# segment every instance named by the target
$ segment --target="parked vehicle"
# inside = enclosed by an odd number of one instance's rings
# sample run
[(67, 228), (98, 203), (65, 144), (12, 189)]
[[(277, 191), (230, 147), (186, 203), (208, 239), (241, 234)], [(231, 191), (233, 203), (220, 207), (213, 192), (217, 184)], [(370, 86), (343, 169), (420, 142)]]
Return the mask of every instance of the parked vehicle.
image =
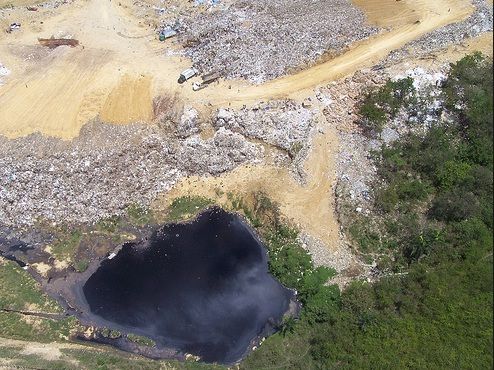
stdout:
[(219, 78), (220, 78), (220, 74), (217, 72), (213, 72), (202, 76), (202, 83), (196, 82), (195, 81), (192, 87), (194, 91), (198, 91), (208, 86), (207, 85), (215, 81)]
[(161, 41), (165, 41), (165, 40), (174, 36), (177, 35), (177, 31), (176, 31), (170, 27), (169, 27), (162, 29), (159, 33), (159, 40)]
[(195, 68), (191, 67), (183, 71), (180, 75), (179, 80), (178, 78), (178, 83), (181, 84), (188, 80), (189, 79), (195, 76), (198, 72)]
[(205, 84), (198, 82), (194, 82), (192, 86), (193, 91), (197, 91), (205, 88), (206, 86), (207, 88), (207, 84)]

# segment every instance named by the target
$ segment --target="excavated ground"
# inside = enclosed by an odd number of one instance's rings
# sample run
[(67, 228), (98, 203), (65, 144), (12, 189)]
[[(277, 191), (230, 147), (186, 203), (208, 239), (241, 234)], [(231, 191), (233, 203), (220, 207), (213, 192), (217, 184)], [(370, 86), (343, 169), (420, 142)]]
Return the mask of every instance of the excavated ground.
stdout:
[[(334, 160), (340, 149), (338, 130), (350, 126), (356, 94), (376, 76), (368, 71), (353, 81), (351, 90), (340, 78), (373, 66), (386, 58), (391, 51), (414, 47), (413, 41), (419, 39), (421, 56), (434, 50), (435, 41), (426, 38), (432, 33), (436, 38), (456, 40), (478, 15), (480, 0), (476, 0), (476, 8), (467, 0), (410, 1), (375, 0), (347, 2), (339, 2), (369, 29), (381, 29), (376, 35), (357, 42), (355, 36), (343, 41), (337, 57), (329, 53), (312, 66), (284, 76), (280, 72), (266, 78), (280, 77), (257, 86), (244, 80), (222, 80), (201, 91), (193, 92), (189, 83), (180, 86), (176, 81), (181, 70), (191, 65), (179, 37), (162, 43), (156, 40), (154, 27), (183, 15), (185, 25), (196, 17), (214, 18), (230, 6), (237, 11), (240, 3), (228, 1), (214, 9), (174, 2), (161, 13), (158, 1), (75, 0), (71, 2), (49, 2), (32, 12), (23, 7), (0, 9), (0, 27), (5, 28), (12, 22), (23, 23), (19, 31), (0, 34), (0, 63), (10, 70), (0, 86), (0, 186), (0, 217), (6, 225), (32, 225), (36, 219), (92, 222), (101, 217), (117, 214), (134, 201), (160, 209), (175, 196), (192, 194), (213, 196), (217, 189), (241, 193), (261, 189), (280, 204), (282, 212), (316, 242), (307, 246), (320, 263), (340, 263), (340, 270), (347, 268), (352, 257), (344, 246), (335, 214), (334, 187), (338, 177)], [(75, 37), (81, 45), (74, 48), (63, 46), (50, 51), (37, 44), (37, 37)], [(491, 51), (492, 34), (482, 33), (472, 44)], [(229, 40), (236, 21), (227, 25), (213, 41), (223, 48), (223, 37)], [(464, 49), (448, 50), (444, 61), (456, 59), (472, 47), (467, 45)], [(252, 76), (257, 67), (245, 63), (238, 67), (245, 72), (226, 76)], [(337, 80), (341, 89), (326, 97), (320, 92)], [(332, 45), (316, 44), (314, 56)], [(271, 7), (250, 9), (250, 18)], [(301, 40), (314, 30), (299, 28)], [(190, 24), (182, 29), (186, 36), (195, 32)], [(210, 52), (199, 45), (194, 46), (198, 54)], [(286, 44), (279, 52), (291, 53)], [(226, 48), (224, 52), (237, 52), (237, 48)]]

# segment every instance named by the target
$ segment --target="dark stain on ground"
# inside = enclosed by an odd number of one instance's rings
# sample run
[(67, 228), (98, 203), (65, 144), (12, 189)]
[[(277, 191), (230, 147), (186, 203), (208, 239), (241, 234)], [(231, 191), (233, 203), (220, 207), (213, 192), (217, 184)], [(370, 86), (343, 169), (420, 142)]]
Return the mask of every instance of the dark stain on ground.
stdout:
[(82, 289), (92, 313), (118, 326), (151, 338), (160, 346), (170, 348), (200, 356), (203, 361), (230, 364), (240, 360), (259, 337), (271, 334), (280, 322), (294, 296), (293, 292), (284, 287), (268, 273), (266, 250), (249, 226), (238, 216), (213, 207), (199, 215), (195, 221), (189, 223), (164, 225), (149, 238), (135, 243), (126, 243), (114, 259), (103, 261), (94, 274), (90, 276)]

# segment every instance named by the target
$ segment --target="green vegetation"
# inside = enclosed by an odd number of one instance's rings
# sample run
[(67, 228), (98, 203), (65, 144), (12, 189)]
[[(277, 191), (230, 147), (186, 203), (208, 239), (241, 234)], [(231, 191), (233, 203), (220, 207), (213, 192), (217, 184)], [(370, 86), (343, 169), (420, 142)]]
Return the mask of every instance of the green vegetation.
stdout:
[[(50, 313), (61, 313), (63, 310), (55, 301), (42, 292), (41, 288), (37, 282), (33, 280), (29, 274), (13, 262), (5, 260), (0, 260), (0, 309), (7, 309), (19, 311), (30, 311)], [(1, 336), (11, 338), (47, 342), (55, 340), (61, 340), (68, 339), (70, 331), (78, 325), (77, 320), (70, 318), (59, 320), (55, 320), (47, 319), (35, 316), (27, 316), (19, 313), (13, 312), (0, 311), (0, 320)]]
[(153, 340), (147, 337), (134, 334), (128, 334), (127, 337), (130, 340), (136, 343), (141, 345), (150, 347), (154, 347), (156, 344)]
[(380, 177), (385, 181), (385, 185), (376, 185), (376, 212), (370, 217), (361, 216), (348, 228), (362, 253), (379, 257), (378, 266), (389, 275), (375, 284), (355, 283), (341, 295), (341, 311), (333, 318), (333, 322), (323, 327), (313, 343), (312, 356), (326, 368), (490, 368), (492, 364), (492, 291), (492, 199), (492, 64), (477, 54), (465, 58), (453, 66), (444, 88), (444, 100), (454, 114), (454, 123), (438, 122), (424, 135), (411, 134), (388, 147), (383, 148), (377, 159)]
[(389, 80), (384, 86), (376, 90), (372, 90), (366, 93), (359, 106), (359, 111), (361, 118), (361, 124), (369, 133), (373, 134), (380, 133), (388, 120), (395, 118), (401, 108), (408, 109), (416, 105), (418, 101), (412, 78), (408, 77), (394, 81)]
[[(127, 215), (131, 223), (135, 225), (142, 226), (146, 225), (151, 223), (152, 219), (152, 214), (149, 209), (145, 208), (138, 204), (135, 203), (130, 205), (127, 209)], [(109, 219), (109, 223), (107, 223), (108, 228), (109, 227), (116, 222), (114, 219)]]
[(15, 263), (7, 260), (0, 260), (0, 309), (5, 308), (15, 310), (31, 310), (55, 313), (63, 312), (56, 302), (43, 293), (38, 283), (29, 276), (30, 275)]
[[(370, 216), (361, 215), (346, 227), (361, 252), (371, 260), (377, 258), (378, 267), (387, 275), (375, 283), (355, 282), (340, 294), (336, 288), (322, 286), (328, 290), (312, 294), (311, 280), (318, 291), (328, 273), (311, 274), (305, 279), (305, 269), (311, 270), (310, 259), (298, 249), (293, 230), (282, 226), (274, 232), (261, 232), (270, 248), (270, 268), (286, 285), (297, 288), (304, 306), (301, 318), (295, 325), (270, 338), (243, 362), (241, 367), (247, 369), (265, 369), (279, 367), (286, 369), (369, 369), (414, 368), (491, 368), (493, 355), (492, 306), (493, 302), (492, 217), (493, 190), (492, 173), (492, 63), (485, 61), (479, 54), (466, 58), (454, 65), (444, 88), (444, 100), (454, 115), (454, 123), (438, 122), (424, 135), (411, 134), (376, 154), (376, 161), (382, 181), (377, 183), (375, 194), (375, 212)], [(396, 83), (388, 83), (383, 89), (366, 97), (367, 108), (374, 108), (376, 113), (368, 128), (376, 131), (402, 107), (395, 94)], [(411, 96), (411, 81), (401, 81), (398, 89)]]
[(122, 333), (120, 331), (111, 329), (109, 328), (102, 328), (100, 331), (101, 335), (104, 337), (112, 339), (116, 339), (122, 337)]
[(82, 232), (78, 230), (67, 230), (67, 231), (60, 233), (60, 237), (51, 245), (52, 253), (55, 258), (59, 260), (66, 260), (73, 261), (74, 254), (77, 249), (78, 248), (82, 238)]
[(213, 203), (213, 201), (207, 198), (198, 196), (185, 196), (183, 197), (175, 198), (172, 202), (170, 206), (168, 215), (169, 219), (173, 221), (182, 220), (194, 215)]
[(89, 265), (89, 261), (87, 259), (83, 259), (78, 261), (77, 260), (74, 264), (74, 267), (77, 272), (85, 272)]

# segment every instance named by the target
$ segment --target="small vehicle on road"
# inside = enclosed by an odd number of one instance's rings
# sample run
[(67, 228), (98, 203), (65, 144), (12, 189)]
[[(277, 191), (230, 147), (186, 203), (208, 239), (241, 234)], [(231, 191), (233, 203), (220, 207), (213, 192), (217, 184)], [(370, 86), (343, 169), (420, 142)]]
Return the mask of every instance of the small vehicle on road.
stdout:
[(178, 83), (181, 84), (188, 80), (189, 79), (195, 76), (198, 72), (194, 67), (192, 67), (183, 71), (180, 75), (179, 80), (178, 78)]

